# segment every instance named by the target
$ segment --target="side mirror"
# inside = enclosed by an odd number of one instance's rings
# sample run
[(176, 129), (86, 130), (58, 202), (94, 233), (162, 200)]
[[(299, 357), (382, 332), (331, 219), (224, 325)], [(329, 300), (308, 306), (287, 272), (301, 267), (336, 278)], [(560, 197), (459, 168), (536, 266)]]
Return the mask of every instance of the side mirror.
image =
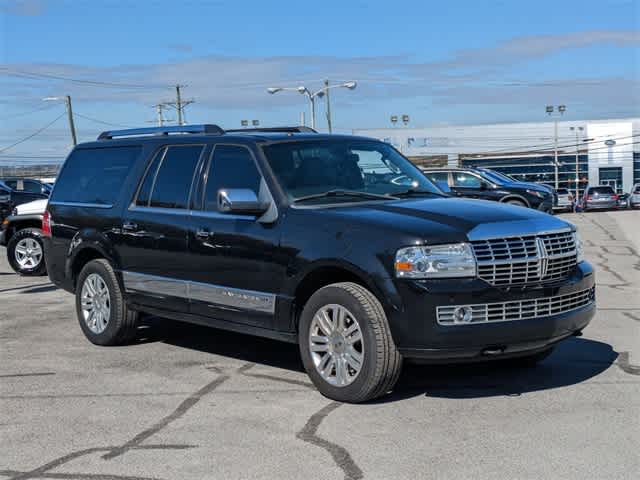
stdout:
[(487, 183), (483, 181), (482, 183), (481, 181), (480, 189), (483, 190), (487, 190), (489, 187)]
[(250, 214), (261, 215), (267, 211), (269, 205), (260, 202), (255, 192), (250, 189), (220, 189), (217, 196), (218, 210), (224, 213)]

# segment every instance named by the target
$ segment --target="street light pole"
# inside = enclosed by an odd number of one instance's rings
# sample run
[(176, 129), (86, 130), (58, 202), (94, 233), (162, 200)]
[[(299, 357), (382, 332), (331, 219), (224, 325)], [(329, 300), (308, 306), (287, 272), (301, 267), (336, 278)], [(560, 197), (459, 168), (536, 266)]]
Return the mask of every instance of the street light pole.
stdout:
[(302, 85), (296, 88), (286, 87), (271, 87), (266, 90), (270, 94), (274, 94), (283, 91), (296, 91), (307, 96), (310, 102), (311, 116), (311, 126), (314, 130), (316, 127), (315, 102), (317, 98), (321, 98), (326, 95), (327, 99), (327, 105), (326, 109), (328, 129), (331, 134), (332, 128), (331, 113), (329, 99), (329, 90), (333, 88), (345, 88), (352, 90), (356, 88), (357, 84), (355, 81), (346, 82), (342, 84), (330, 85), (328, 80), (325, 80), (323, 88), (314, 92)]
[(579, 132), (584, 131), (584, 127), (580, 126), (581, 127), (570, 127), (570, 130), (575, 132), (576, 147), (575, 158), (575, 183), (576, 181), (575, 190), (575, 195), (576, 203), (579, 196)]
[[(555, 189), (559, 189), (559, 173), (558, 150), (558, 120), (556, 116), (554, 119), (554, 167)], [(566, 105), (559, 105), (557, 108), (560, 115), (563, 115), (566, 110)], [(549, 104), (546, 108), (546, 114), (551, 115), (554, 111), (554, 106)]]
[(72, 139), (72, 143), (74, 147), (77, 145), (77, 138), (74, 120), (73, 115), (71, 98), (68, 94), (63, 97), (47, 97), (42, 100), (47, 101), (64, 101), (67, 113), (69, 126)]

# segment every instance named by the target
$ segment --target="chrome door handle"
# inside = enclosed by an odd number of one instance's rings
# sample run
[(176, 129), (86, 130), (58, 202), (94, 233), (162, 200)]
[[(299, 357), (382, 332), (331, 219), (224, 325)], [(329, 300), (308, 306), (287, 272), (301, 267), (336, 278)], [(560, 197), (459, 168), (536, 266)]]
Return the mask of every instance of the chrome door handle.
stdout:
[(125, 222), (122, 227), (124, 231), (125, 230), (130, 231), (134, 231), (138, 229), (138, 225), (136, 223), (132, 222)]
[(196, 232), (196, 237), (204, 240), (209, 239), (212, 234), (212, 233), (205, 229), (198, 229)]

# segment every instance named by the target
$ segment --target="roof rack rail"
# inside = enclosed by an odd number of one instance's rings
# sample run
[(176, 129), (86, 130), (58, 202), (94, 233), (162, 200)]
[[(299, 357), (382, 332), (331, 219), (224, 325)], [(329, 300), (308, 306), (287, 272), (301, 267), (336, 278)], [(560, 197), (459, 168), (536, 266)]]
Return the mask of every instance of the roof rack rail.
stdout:
[(118, 137), (125, 137), (147, 135), (167, 135), (171, 133), (207, 134), (223, 135), (225, 132), (221, 127), (211, 124), (201, 124), (199, 125), (167, 126), (157, 127), (152, 127), (132, 129), (107, 131), (102, 132), (98, 137), (98, 140), (103, 140), (112, 139)]
[(234, 129), (226, 130), (227, 133), (240, 133), (245, 132), (249, 133), (253, 132), (276, 133), (319, 133), (314, 129), (309, 127), (303, 126), (284, 126), (282, 127), (260, 127), (250, 128)]

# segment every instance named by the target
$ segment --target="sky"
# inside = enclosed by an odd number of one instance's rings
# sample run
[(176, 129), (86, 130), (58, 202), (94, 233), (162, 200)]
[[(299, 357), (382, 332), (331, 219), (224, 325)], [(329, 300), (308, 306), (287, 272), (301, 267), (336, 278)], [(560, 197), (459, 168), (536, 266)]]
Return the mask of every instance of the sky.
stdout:
[[(449, 125), (546, 120), (545, 104), (566, 104), (566, 119), (622, 118), (640, 115), (640, 0), (436, 1), (326, 0), (322, 2), (194, 0), (0, 0), (0, 163), (26, 163), (63, 158), (71, 143), (63, 101), (42, 101), (46, 97), (71, 95), (79, 141), (93, 140), (101, 130), (155, 125), (155, 104), (175, 99), (175, 84), (182, 84), (183, 98), (195, 101), (185, 109), (188, 123), (216, 123), (225, 128), (239, 128), (241, 120), (259, 120), (263, 126), (299, 124), (302, 110), (309, 120), (308, 101), (294, 90), (268, 95), (267, 88), (305, 86), (311, 90), (321, 89), (324, 78), (335, 84), (356, 80), (356, 90), (336, 88), (331, 91), (332, 120), (336, 131), (391, 126), (390, 115), (410, 115), (410, 126)], [(324, 102), (318, 102), (318, 129), (326, 129)], [(175, 112), (167, 111), (166, 117), (175, 120)]]

